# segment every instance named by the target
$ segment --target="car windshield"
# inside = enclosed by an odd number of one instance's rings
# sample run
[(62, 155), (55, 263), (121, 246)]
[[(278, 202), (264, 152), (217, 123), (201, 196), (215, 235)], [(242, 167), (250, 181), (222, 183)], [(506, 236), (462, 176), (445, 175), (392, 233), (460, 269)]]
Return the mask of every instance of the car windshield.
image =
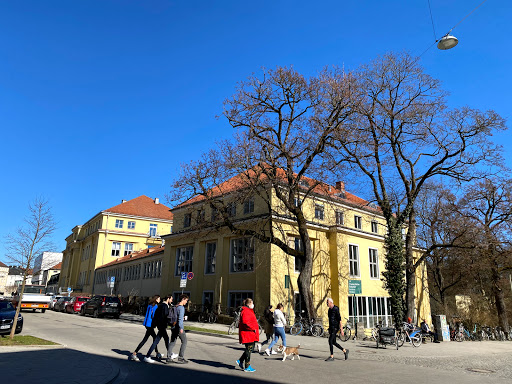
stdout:
[(44, 294), (45, 288), (44, 286), (25, 286), (24, 293), (40, 294)]
[(0, 312), (10, 311), (14, 310), (14, 308), (11, 303), (7, 302), (0, 302)]
[(119, 303), (119, 299), (116, 297), (106, 297), (106, 300), (105, 301), (109, 303)]
[(88, 300), (88, 298), (84, 298), (80, 297), (75, 300), (78, 302), (84, 302)]

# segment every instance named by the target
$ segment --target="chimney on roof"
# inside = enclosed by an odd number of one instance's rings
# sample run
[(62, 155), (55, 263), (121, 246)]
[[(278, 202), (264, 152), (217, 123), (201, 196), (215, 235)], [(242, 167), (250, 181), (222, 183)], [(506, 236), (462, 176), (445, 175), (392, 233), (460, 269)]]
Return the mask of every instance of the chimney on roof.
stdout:
[(128, 201), (123, 199), (122, 202), (122, 203), (126, 203)]
[(337, 181), (335, 186), (337, 187), (335, 188), (344, 192), (345, 191), (345, 187), (344, 182), (340, 181)]
[(154, 200), (155, 204), (159, 204), (159, 198), (155, 198)]

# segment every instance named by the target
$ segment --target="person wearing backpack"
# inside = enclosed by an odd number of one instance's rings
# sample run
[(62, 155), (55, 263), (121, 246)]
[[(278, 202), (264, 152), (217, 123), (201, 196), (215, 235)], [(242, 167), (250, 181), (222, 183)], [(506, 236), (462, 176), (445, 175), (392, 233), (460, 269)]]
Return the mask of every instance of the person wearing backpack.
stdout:
[(274, 318), (272, 310), (272, 305), (269, 305), (264, 311), (263, 315), (264, 325), (264, 331), (266, 336), (266, 340), (261, 343), (258, 343), (257, 348), (258, 346), (258, 352), (261, 353), (261, 349), (264, 345), (269, 343), (273, 338), (274, 334)]
[[(155, 312), (161, 299), (159, 295), (154, 295), (150, 300), (147, 309), (143, 324), (143, 325), (147, 329), (144, 337), (135, 350), (129, 357), (129, 360), (134, 361), (140, 361), (137, 356), (137, 354), (141, 348), (142, 348), (149, 338), (151, 336), (154, 342), (156, 335), (154, 328), (152, 324)], [(158, 348), (155, 346), (155, 351), (157, 354), (157, 358), (161, 358), (161, 354), (158, 352)]]
[(162, 300), (155, 311), (152, 323), (152, 327), (156, 327), (158, 331), (154, 340), (148, 352), (144, 358), (144, 362), (150, 363), (154, 363), (154, 361), (150, 356), (154, 349), (155, 350), (159, 342), (163, 337), (166, 349), (168, 348), (169, 344), (169, 338), (167, 332), (167, 326), (169, 311), (169, 306), (172, 302), (172, 296), (165, 296)]
[[(187, 339), (186, 334), (184, 328), (184, 322), (185, 306), (190, 298), (185, 294), (181, 294), (179, 298), (178, 304), (176, 308), (176, 315), (177, 319), (175, 320), (173, 314), (173, 318), (168, 320), (170, 322), (174, 320), (174, 324), (171, 330), (171, 340), (168, 346), (167, 353), (167, 362), (173, 361), (177, 363), (184, 364), (189, 363), (184, 357), (185, 350), (187, 345)], [(180, 351), (178, 355), (171, 353), (176, 343), (176, 340), (179, 336), (181, 343)]]

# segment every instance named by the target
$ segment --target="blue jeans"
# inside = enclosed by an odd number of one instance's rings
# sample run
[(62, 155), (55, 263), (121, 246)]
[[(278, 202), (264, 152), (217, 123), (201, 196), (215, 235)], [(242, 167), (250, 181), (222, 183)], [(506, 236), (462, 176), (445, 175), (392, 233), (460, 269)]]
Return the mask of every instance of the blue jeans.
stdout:
[(286, 338), (285, 331), (284, 327), (275, 327), (274, 330), (274, 338), (272, 342), (269, 346), (269, 347), (267, 348), (271, 350), (272, 348), (276, 343), (279, 337), (281, 338), (284, 347), (285, 345), (286, 347)]

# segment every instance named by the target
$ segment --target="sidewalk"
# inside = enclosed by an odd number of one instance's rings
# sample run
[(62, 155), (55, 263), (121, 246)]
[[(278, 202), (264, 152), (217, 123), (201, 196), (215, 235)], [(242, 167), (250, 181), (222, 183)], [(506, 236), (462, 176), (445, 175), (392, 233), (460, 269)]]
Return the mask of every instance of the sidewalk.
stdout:
[(121, 371), (113, 359), (108, 359), (103, 356), (85, 353), (64, 347), (28, 346), (17, 346), (13, 347), (0, 347), (0, 369), (2, 373), (2, 383), (39, 383), (66, 384), (76, 382), (83, 384), (111, 384), (118, 376)]

